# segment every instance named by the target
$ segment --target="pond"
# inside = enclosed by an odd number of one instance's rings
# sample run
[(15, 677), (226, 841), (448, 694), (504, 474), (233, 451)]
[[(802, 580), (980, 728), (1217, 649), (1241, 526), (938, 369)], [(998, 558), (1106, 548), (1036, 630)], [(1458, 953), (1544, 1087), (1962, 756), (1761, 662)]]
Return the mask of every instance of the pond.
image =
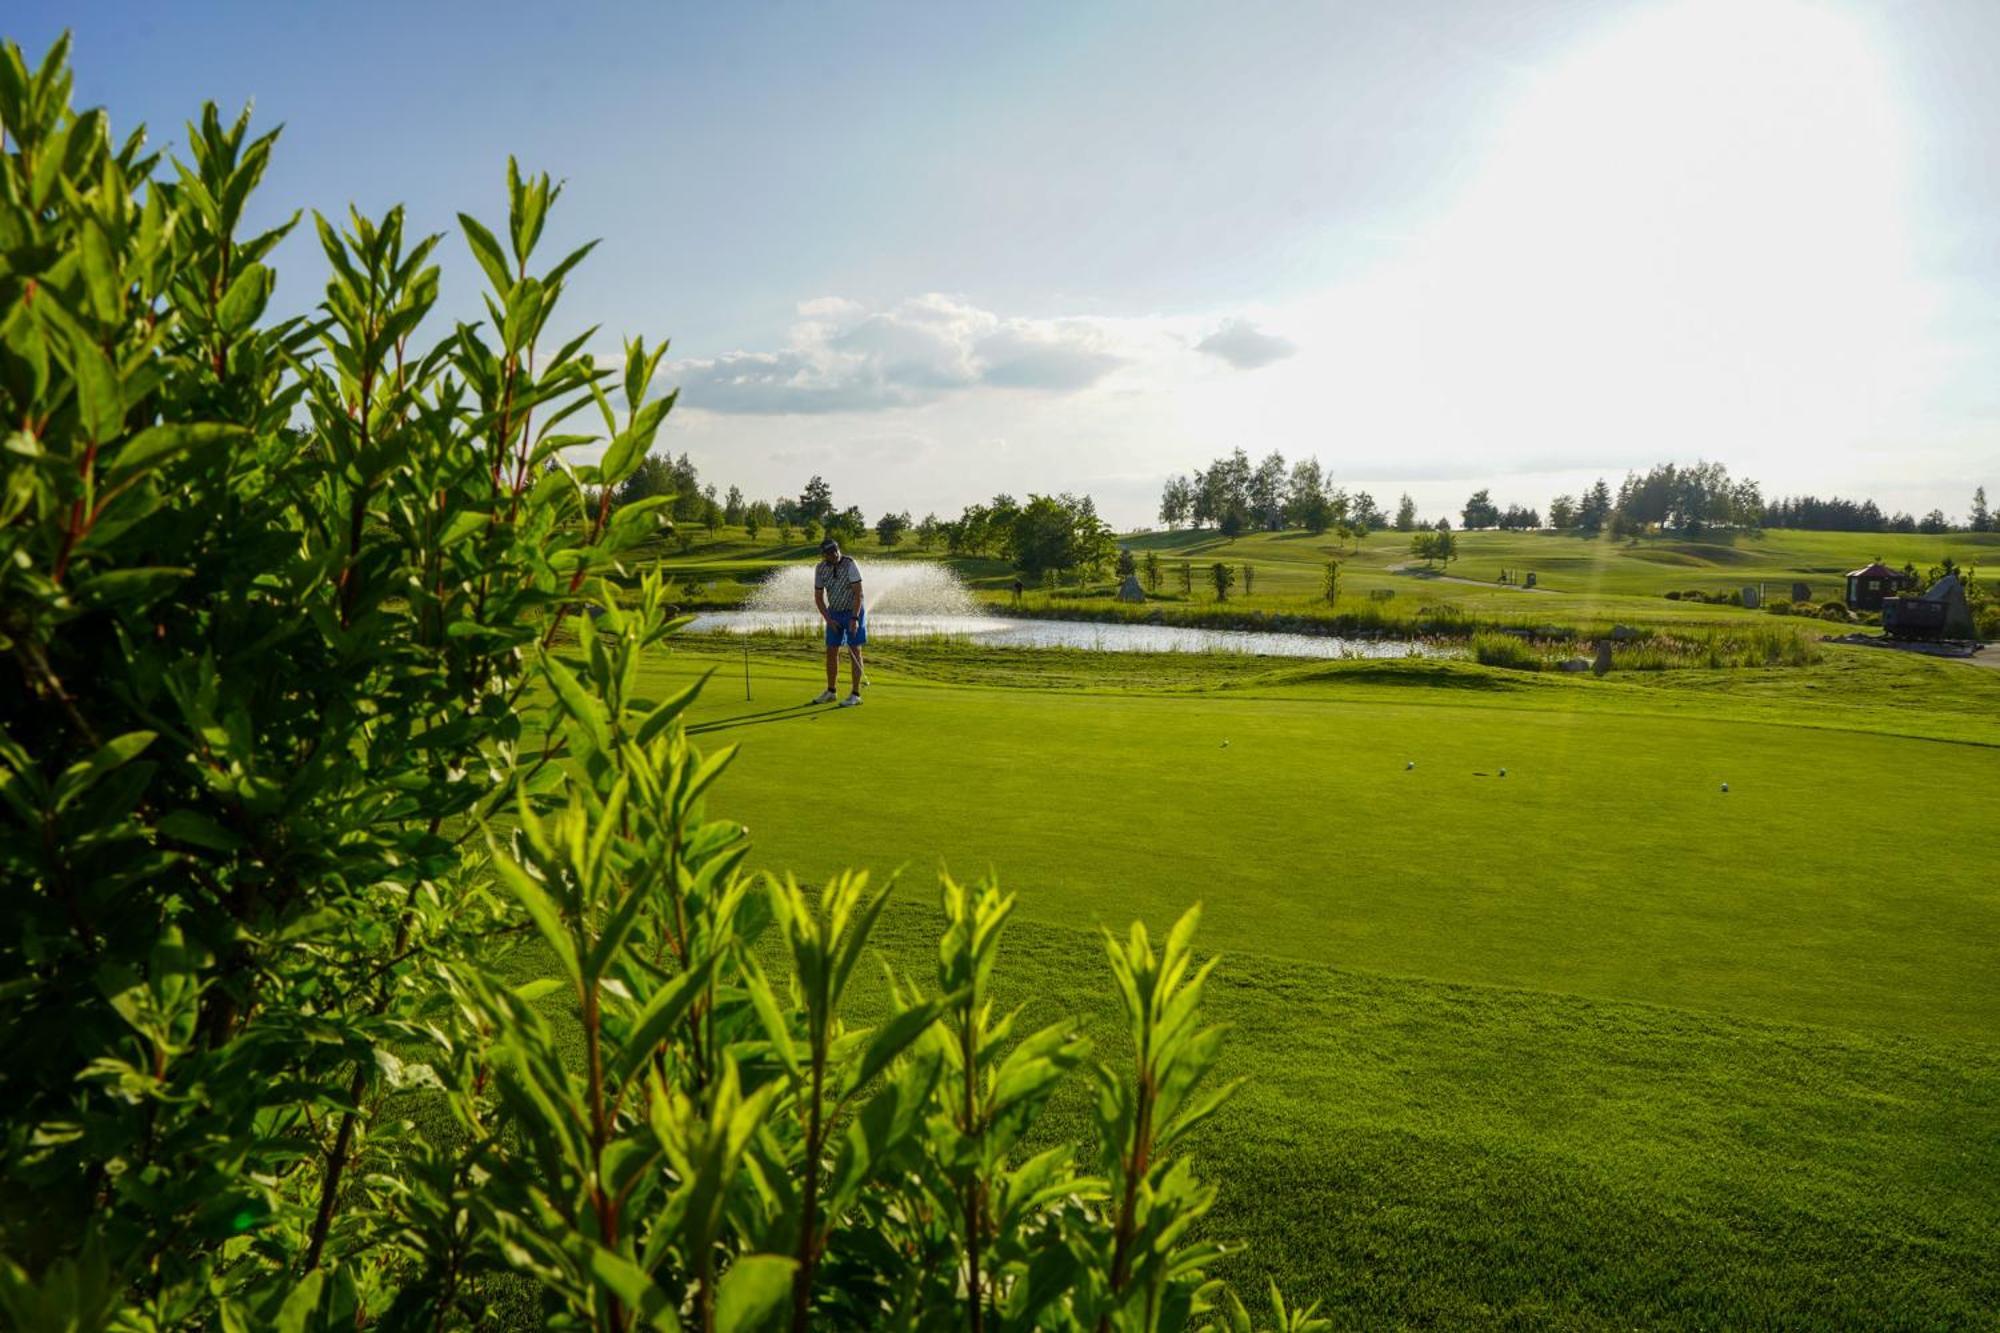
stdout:
[[(984, 646), (1023, 648), (1065, 648), (1128, 653), (1222, 653), (1310, 659), (1389, 658), (1456, 655), (1450, 648), (1404, 640), (1345, 638), (1294, 633), (1214, 630), (1163, 625), (1016, 618), (974, 614), (959, 615), (871, 613), (867, 622), (870, 639), (947, 638)], [(818, 635), (820, 622), (815, 612), (722, 611), (697, 614), (687, 630), (698, 633), (768, 633), (806, 637)]]

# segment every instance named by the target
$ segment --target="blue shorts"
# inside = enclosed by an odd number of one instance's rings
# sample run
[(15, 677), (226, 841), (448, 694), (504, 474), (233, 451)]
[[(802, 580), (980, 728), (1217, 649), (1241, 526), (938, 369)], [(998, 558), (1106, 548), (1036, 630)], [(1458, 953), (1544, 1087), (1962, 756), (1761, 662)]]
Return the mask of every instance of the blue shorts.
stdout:
[(825, 630), (826, 646), (830, 648), (846, 647), (859, 648), (866, 644), (866, 622), (865, 611), (859, 614), (843, 612), (829, 612)]

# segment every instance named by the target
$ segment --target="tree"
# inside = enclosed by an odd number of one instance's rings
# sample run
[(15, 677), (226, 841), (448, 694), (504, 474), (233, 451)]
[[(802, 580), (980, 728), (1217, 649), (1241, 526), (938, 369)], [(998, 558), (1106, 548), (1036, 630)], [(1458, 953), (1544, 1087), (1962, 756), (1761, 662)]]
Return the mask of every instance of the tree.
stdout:
[(702, 523), (711, 539), (716, 535), (723, 521), (723, 510), (711, 495), (704, 497)]
[(1501, 516), (1499, 509), (1491, 502), (1489, 490), (1481, 488), (1470, 497), (1462, 509), (1462, 525), (1467, 531), (1493, 527), (1499, 524)]
[(1158, 592), (1162, 578), (1161, 563), (1157, 551), (1148, 550), (1144, 563), (1145, 579), (1149, 591)]
[(1158, 517), (1170, 529), (1176, 529), (1191, 519), (1195, 498), (1195, 486), (1184, 476), (1177, 474), (1168, 478), (1164, 486)]
[(865, 518), (858, 506), (852, 506), (823, 518), (821, 524), (824, 535), (842, 542), (856, 542), (869, 530)]
[(1217, 562), (1210, 567), (1210, 579), (1217, 601), (1222, 602), (1228, 600), (1228, 595), (1236, 580), (1235, 571), (1225, 563)]
[(673, 498), (676, 477), (671, 463), (666, 457), (648, 454), (627, 478), (615, 488), (616, 503), (623, 505), (654, 497)]
[(1970, 509), (1968, 527), (1973, 533), (1985, 533), (1993, 530), (1993, 521), (1989, 511), (1985, 489), (1982, 485), (1975, 489)]
[(919, 547), (927, 551), (933, 549), (942, 536), (944, 526), (935, 513), (931, 512), (916, 524), (915, 531)]
[(830, 486), (820, 475), (816, 474), (810, 478), (796, 504), (794, 510), (796, 523), (807, 530), (809, 535), (815, 526), (824, 529), (828, 519), (836, 513), (832, 498)]
[(1195, 496), (1191, 511), (1197, 528), (1205, 521), (1212, 522), (1226, 535), (1235, 536), (1246, 530), (1251, 524), (1250, 488), (1253, 472), (1247, 454), (1239, 447), (1226, 457), (1215, 460), (1205, 472), (1199, 471), (1195, 474)]
[(1121, 581), (1136, 574), (1138, 568), (1136, 559), (1130, 549), (1125, 547), (1120, 547), (1117, 555), (1116, 572)]
[(1191, 562), (1184, 560), (1180, 562), (1179, 570), (1181, 590), (1184, 596), (1191, 596), (1192, 588)]
[(1603, 478), (1598, 478), (1586, 492), (1578, 507), (1576, 525), (1578, 531), (1587, 536), (1595, 536), (1601, 532), (1609, 521), (1612, 510), (1612, 499), (1608, 486)]
[(766, 502), (758, 501), (746, 506), (742, 521), (748, 541), (756, 542), (762, 528), (771, 522), (770, 506)]
[(884, 513), (875, 524), (875, 531), (878, 542), (884, 549), (892, 549), (898, 545), (911, 527), (911, 519), (907, 512), (895, 513)]
[(747, 511), (745, 500), (741, 488), (732, 484), (728, 489), (723, 506), (724, 522), (733, 526), (738, 526), (743, 524)]
[(1931, 535), (1942, 534), (1950, 531), (1950, 524), (1945, 514), (1939, 509), (1933, 508), (1918, 522), (1918, 532)]
[(1353, 522), (1363, 528), (1373, 530), (1383, 529), (1389, 525), (1389, 519), (1369, 491), (1362, 490), (1354, 493), (1351, 504), (1350, 512)]
[(1247, 492), (1249, 517), (1253, 525), (1265, 531), (1278, 531), (1284, 527), (1288, 484), (1288, 476), (1284, 457), (1274, 450), (1260, 462), (1250, 477)]
[(1254, 595), (1254, 567), (1247, 562), (1242, 565), (1242, 582), (1245, 597)]
[(1407, 532), (1412, 531), (1417, 527), (1417, 512), (1413, 498), (1407, 493), (1403, 493), (1400, 498), (1394, 524), (1397, 531)]
[(1427, 566), (1434, 566), (1441, 563), (1448, 569), (1449, 563), (1458, 556), (1458, 542), (1455, 534), (1440, 519), (1440, 526), (1432, 529), (1420, 530), (1413, 535), (1411, 543), (1412, 553), (1426, 562)]
[(1336, 604), (1340, 593), (1341, 567), (1338, 561), (1328, 560), (1323, 567), (1322, 598), (1328, 605)]
[(1304, 458), (1294, 464), (1289, 477), (1285, 505), (1285, 517), (1288, 522), (1316, 535), (1324, 533), (1333, 521), (1332, 507), (1328, 495), (1322, 466), (1316, 458)]
[(1577, 524), (1577, 513), (1576, 502), (1570, 495), (1562, 494), (1552, 499), (1549, 509), (1549, 526), (1558, 532), (1571, 530)]
[(1030, 495), (1028, 503), (1013, 512), (1008, 545), (1015, 567), (1029, 576), (1101, 569), (1116, 551), (1109, 527), (1099, 520), (1089, 499), (1064, 494), (1056, 496)]

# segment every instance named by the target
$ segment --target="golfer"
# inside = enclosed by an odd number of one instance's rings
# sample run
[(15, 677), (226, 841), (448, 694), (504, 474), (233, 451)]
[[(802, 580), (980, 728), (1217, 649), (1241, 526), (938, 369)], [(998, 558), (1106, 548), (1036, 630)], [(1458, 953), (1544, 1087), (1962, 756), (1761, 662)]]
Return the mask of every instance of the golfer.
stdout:
[(836, 540), (829, 537), (821, 543), (821, 560), (815, 569), (814, 592), (816, 605), (825, 623), (827, 689), (813, 700), (815, 704), (833, 702), (837, 697), (839, 652), (845, 646), (850, 656), (852, 693), (838, 704), (841, 708), (861, 705), (863, 676), (862, 648), (867, 641), (862, 576), (854, 560), (842, 553)]

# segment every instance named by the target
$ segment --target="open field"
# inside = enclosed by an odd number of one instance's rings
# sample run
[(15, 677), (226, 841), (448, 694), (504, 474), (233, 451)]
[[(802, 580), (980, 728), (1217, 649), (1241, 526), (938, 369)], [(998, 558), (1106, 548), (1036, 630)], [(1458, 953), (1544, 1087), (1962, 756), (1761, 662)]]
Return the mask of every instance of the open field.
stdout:
[[(1356, 543), (1297, 531), (1226, 538), (1213, 531), (1152, 532), (1120, 539), (1142, 559), (1149, 552), (1160, 556), (1163, 579), (1145, 607), (1126, 607), (1110, 601), (1111, 583), (1077, 591), (1028, 591), (1026, 611), (1117, 617), (1215, 612), (1364, 615), (1393, 622), (1455, 615), (1479, 623), (1599, 628), (1618, 622), (1664, 629), (1708, 629), (1783, 621), (1738, 607), (1666, 599), (1667, 591), (1722, 594), (1761, 582), (1769, 599), (1789, 598), (1794, 582), (1807, 583), (1815, 603), (1842, 598), (1844, 572), (1877, 559), (1929, 569), (1947, 556), (1972, 568), (2000, 565), (2000, 534), (1919, 535), (1777, 531), (1709, 540), (1650, 537), (1635, 543), (1538, 533), (1483, 531), (1458, 534), (1462, 553), (1443, 578), (1424, 571), (1409, 553), (1409, 535), (1385, 530)], [(774, 567), (814, 559), (814, 547), (747, 541), (740, 530), (726, 529), (683, 552), (662, 551), (663, 566), (684, 584), (698, 585), (690, 604), (733, 605)], [(976, 594), (998, 605), (1010, 604), (1013, 572), (997, 559), (949, 559)], [(1245, 596), (1239, 582), (1226, 607), (1218, 607), (1205, 572), (1215, 562), (1254, 566), (1255, 591)], [(854, 549), (861, 560), (944, 558), (906, 544), (884, 553), (869, 538)], [(1328, 608), (1321, 597), (1324, 563), (1341, 562), (1342, 594), (1338, 607)], [(1538, 590), (1498, 584), (1501, 571), (1537, 574)], [(1180, 565), (1189, 565), (1192, 593), (1181, 592)]]
[[(658, 689), (719, 666), (696, 723), (705, 744), (742, 746), (715, 804), (752, 827), (758, 863), (815, 878), (847, 863), (906, 874), (884, 947), (897, 966), (925, 969), (931, 879), (940, 859), (963, 877), (993, 868), (1023, 899), (1005, 984), (1037, 1011), (1108, 1030), (1108, 992), (1091, 929), (1206, 904), (1202, 943), (1226, 953), (1216, 1016), (1236, 1024), (1227, 1073), (1253, 1073), (1256, 1084), (1200, 1141), (1202, 1171), (1224, 1187), (1217, 1231), (1254, 1240), (1236, 1275), (1277, 1275), (1289, 1292), (1326, 1298), (1343, 1324), (1967, 1326), (1996, 1308), (1989, 1239), (2000, 1226), (2000, 843), (1982, 809), (2000, 776), (2000, 678), (1962, 666), (1845, 649), (1818, 668), (1556, 681), (1455, 664), (1252, 665), (1183, 658), (1091, 678), (1089, 656), (890, 646), (876, 657), (869, 707), (841, 712), (796, 707), (817, 685), (807, 645), (759, 645), (745, 704), (740, 655), (690, 642), (659, 661)], [(1060, 1132), (1087, 1133), (1082, 1104), (1063, 1109)]]

